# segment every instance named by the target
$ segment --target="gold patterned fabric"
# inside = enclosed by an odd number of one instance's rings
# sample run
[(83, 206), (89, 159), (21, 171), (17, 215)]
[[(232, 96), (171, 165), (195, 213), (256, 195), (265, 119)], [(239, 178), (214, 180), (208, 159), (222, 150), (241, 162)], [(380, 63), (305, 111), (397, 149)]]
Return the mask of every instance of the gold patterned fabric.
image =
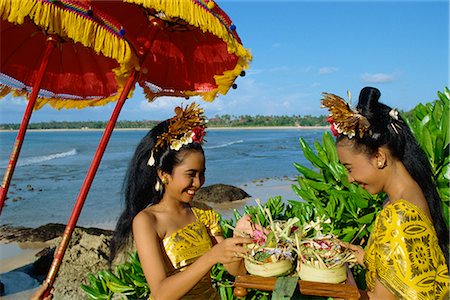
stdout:
[[(174, 269), (169, 276), (173, 274), (184, 270), (189, 265), (196, 261), (201, 255), (209, 250), (213, 246), (211, 236), (222, 236), (222, 231), (219, 221), (219, 217), (217, 213), (211, 210), (204, 210), (192, 207), (192, 210), (196, 218), (196, 221), (182, 228), (163, 239), (162, 243), (166, 253)], [(194, 287), (188, 294), (181, 298), (185, 300), (190, 299), (202, 300), (211, 299), (219, 299), (216, 289), (212, 285), (209, 272)]]
[(400, 200), (386, 206), (377, 217), (366, 250), (364, 261), (367, 268), (366, 279), (368, 289), (373, 290), (376, 278), (392, 293), (400, 299), (449, 299), (449, 290), (450, 278), (444, 256), (438, 244), (438, 240), (432, 222), (419, 207), (405, 200)]

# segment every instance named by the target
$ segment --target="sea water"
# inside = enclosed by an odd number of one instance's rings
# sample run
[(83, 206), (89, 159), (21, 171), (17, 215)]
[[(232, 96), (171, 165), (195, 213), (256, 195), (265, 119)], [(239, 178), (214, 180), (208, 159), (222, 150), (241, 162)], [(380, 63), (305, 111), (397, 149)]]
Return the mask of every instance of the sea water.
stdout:
[[(15, 226), (35, 227), (49, 223), (66, 223), (72, 210), (102, 135), (102, 131), (79, 130), (81, 131), (31, 131), (27, 132), (9, 190), (7, 199), (0, 218), (0, 224), (9, 224)], [(310, 166), (309, 162), (304, 158), (298, 139), (302, 137), (312, 146), (313, 140), (321, 140), (324, 129), (247, 129), (208, 130), (204, 147), (206, 158), (206, 179), (205, 186), (219, 183), (233, 185), (245, 188), (248, 184), (269, 179), (286, 178), (295, 179), (298, 174), (293, 164), (295, 162)], [(136, 146), (148, 130), (114, 130), (95, 176), (77, 223), (81, 226), (94, 226), (100, 224), (114, 224), (122, 209), (121, 196), (122, 183), (130, 159)], [(0, 175), (4, 174), (17, 132), (0, 132)]]

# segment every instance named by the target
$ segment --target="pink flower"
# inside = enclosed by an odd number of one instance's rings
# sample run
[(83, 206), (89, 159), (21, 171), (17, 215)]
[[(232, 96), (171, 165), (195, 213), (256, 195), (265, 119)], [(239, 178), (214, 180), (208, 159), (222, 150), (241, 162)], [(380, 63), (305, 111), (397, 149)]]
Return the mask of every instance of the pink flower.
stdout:
[(192, 134), (192, 140), (197, 143), (201, 143), (203, 140), (203, 136), (204, 138), (205, 133), (204, 129), (201, 127), (196, 127), (192, 129), (193, 136)]
[(253, 232), (253, 242), (261, 246), (265, 244), (267, 237), (263, 232), (264, 231), (256, 230), (256, 228)]

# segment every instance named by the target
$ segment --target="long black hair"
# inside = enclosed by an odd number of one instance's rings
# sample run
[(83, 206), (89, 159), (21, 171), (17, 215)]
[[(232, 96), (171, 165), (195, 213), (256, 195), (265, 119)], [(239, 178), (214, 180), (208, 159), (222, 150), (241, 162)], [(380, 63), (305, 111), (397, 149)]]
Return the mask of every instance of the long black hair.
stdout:
[[(153, 151), (158, 137), (168, 130), (169, 120), (165, 120), (157, 125), (144, 136), (136, 148), (135, 152), (129, 164), (127, 172), (125, 176), (122, 189), (123, 199), (125, 207), (118, 220), (110, 244), (110, 253), (109, 262), (111, 264), (118, 253), (128, 245), (132, 231), (132, 222), (134, 217), (145, 208), (150, 205), (159, 203), (164, 193), (164, 187), (157, 173), (158, 169), (170, 174), (175, 166), (181, 163), (186, 151), (199, 151), (204, 154), (203, 149), (200, 143), (193, 142), (182, 146), (180, 150), (176, 151), (167, 146), (160, 149)], [(155, 160), (155, 165), (149, 166), (148, 162), (152, 152)], [(160, 189), (155, 188), (159, 181)]]
[[(381, 94), (378, 89), (371, 87), (365, 87), (360, 92), (358, 104), (356, 108), (358, 112), (367, 118), (371, 126), (370, 131), (361, 137), (357, 134), (352, 138), (355, 142), (355, 145), (370, 155), (374, 155), (377, 151), (379, 147), (384, 146), (388, 148), (392, 155), (402, 162), (408, 172), (420, 187), (425, 197), (432, 216), (432, 221), (438, 237), (440, 247), (442, 250), (449, 267), (449, 230), (444, 221), (441, 200), (437, 190), (431, 166), (425, 153), (418, 143), (410, 129), (397, 111), (384, 104), (379, 102)], [(338, 142), (347, 136), (340, 134), (337, 138)]]

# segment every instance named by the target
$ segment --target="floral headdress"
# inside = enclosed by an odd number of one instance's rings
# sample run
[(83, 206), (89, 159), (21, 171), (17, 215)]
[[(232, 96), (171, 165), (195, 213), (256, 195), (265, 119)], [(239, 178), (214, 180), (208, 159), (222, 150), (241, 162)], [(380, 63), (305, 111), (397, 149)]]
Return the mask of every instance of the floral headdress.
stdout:
[(347, 135), (350, 139), (356, 135), (356, 131), (358, 131), (359, 137), (362, 138), (365, 132), (369, 131), (371, 126), (369, 122), (366, 117), (361, 114), (356, 110), (352, 109), (348, 103), (343, 99), (337, 95), (326, 93), (322, 93), (323, 97), (321, 100), (322, 108), (327, 108), (330, 112), (327, 120), (331, 125), (331, 129), (334, 136), (341, 134)]
[(183, 146), (194, 142), (202, 144), (207, 121), (203, 114), (204, 110), (195, 103), (193, 103), (184, 109), (179, 106), (175, 108), (175, 113), (176, 115), (169, 120), (169, 124), (167, 132), (165, 132), (158, 136), (150, 157), (147, 164), (152, 167), (155, 164), (154, 153), (169, 145), (170, 149), (177, 151)]

